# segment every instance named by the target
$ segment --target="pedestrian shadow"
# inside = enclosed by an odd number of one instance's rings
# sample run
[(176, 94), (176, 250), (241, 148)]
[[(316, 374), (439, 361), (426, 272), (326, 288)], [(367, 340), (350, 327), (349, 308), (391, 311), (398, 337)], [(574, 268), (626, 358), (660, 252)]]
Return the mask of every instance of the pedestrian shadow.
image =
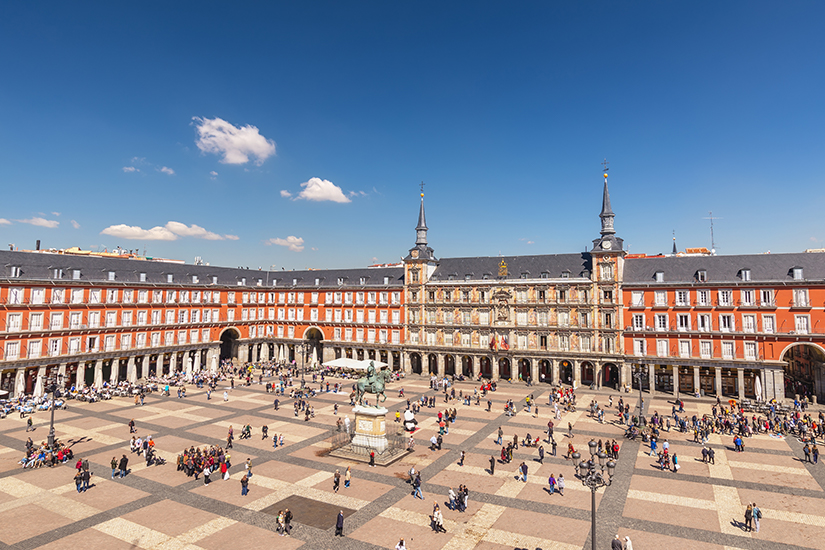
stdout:
[(746, 524), (744, 522), (736, 520), (731, 520), (730, 525), (736, 528), (746, 532), (748, 531)]

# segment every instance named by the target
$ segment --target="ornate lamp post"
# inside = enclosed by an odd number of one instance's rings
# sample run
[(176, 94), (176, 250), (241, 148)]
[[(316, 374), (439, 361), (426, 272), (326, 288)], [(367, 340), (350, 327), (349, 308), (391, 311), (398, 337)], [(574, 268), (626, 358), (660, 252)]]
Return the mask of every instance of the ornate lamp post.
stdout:
[(55, 403), (56, 399), (59, 395), (59, 387), (62, 386), (63, 375), (57, 374), (45, 378), (45, 391), (52, 394), (49, 432), (47, 441), (49, 447), (53, 448), (55, 443), (54, 418)]
[(643, 412), (643, 404), (642, 387), (643, 373), (639, 365), (639, 370), (632, 375), (636, 379), (639, 390), (640, 399), (639, 403), (639, 417)]
[(306, 362), (305, 356), (305, 352), (308, 350), (309, 346), (305, 341), (295, 346), (295, 351), (300, 353), (302, 358), (301, 367), (301, 373), (302, 377), (301, 384), (301, 388), (305, 388), (305, 360)]
[[(592, 440), (588, 443), (590, 455), (590, 459), (576, 464), (576, 476), (581, 480), (583, 485), (591, 489), (591, 534), (592, 550), (596, 550), (596, 504), (595, 495), (598, 488), (611, 485), (616, 464), (613, 460), (607, 461), (607, 455), (603, 452), (598, 452), (598, 444)], [(574, 462), (578, 461), (581, 455), (577, 452), (572, 455)]]

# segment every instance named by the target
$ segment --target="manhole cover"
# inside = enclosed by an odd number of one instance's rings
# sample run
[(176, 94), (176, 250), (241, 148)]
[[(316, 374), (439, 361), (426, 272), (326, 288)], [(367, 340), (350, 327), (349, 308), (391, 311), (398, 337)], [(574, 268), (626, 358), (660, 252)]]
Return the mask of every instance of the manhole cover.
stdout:
[(345, 518), (353, 514), (355, 510), (340, 507), (328, 503), (293, 495), (266, 508), (261, 511), (277, 518), (279, 511), (289, 508), (293, 515), (293, 522), (311, 526), (325, 530), (335, 527), (339, 511), (342, 511)]

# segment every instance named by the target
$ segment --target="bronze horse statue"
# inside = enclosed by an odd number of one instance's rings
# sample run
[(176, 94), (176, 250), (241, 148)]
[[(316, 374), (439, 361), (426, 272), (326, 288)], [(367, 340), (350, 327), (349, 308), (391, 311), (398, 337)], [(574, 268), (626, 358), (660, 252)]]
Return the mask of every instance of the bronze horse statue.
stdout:
[(371, 362), (368, 371), (368, 375), (364, 377), (359, 378), (356, 385), (357, 390), (355, 403), (360, 403), (365, 394), (369, 393), (376, 395), (376, 407), (379, 402), (386, 402), (385, 388), (386, 384), (391, 378), (391, 374), (389, 370), (383, 369), (376, 373), (373, 363)]

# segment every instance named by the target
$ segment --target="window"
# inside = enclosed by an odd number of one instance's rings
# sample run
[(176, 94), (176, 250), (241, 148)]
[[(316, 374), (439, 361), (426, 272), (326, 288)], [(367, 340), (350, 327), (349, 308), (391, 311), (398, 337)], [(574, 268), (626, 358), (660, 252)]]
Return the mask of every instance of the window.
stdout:
[(562, 274), (562, 278), (564, 279), (568, 279), (570, 275), (570, 272), (568, 271), (563, 271)]
[[(569, 326), (569, 311), (558, 311), (558, 326), (565, 327)], [(644, 317), (641, 314), (640, 317)]]
[(161, 290), (153, 290), (152, 293), (152, 302), (157, 304), (158, 303), (162, 303), (163, 299), (163, 291)]
[(728, 290), (718, 290), (718, 305), (721, 307), (728, 307), (732, 306), (732, 291)]
[(98, 337), (88, 337), (87, 340), (86, 351), (89, 352), (94, 352), (98, 351), (98, 344), (99, 340)]
[(710, 315), (703, 314), (701, 315), (697, 315), (697, 330), (701, 332), (708, 332), (712, 330), (711, 325), (711, 319)]
[(614, 276), (613, 265), (609, 263), (605, 263), (600, 265), (600, 276), (601, 280), (612, 280)]
[(756, 331), (756, 315), (742, 315), (742, 330), (745, 332), (752, 333)]
[(774, 302), (773, 291), (772, 289), (761, 289), (760, 292), (760, 305), (763, 306), (770, 307), (774, 306)]
[(72, 278), (73, 280), (77, 280), (81, 279), (81, 270), (77, 269), (73, 269), (72, 272)]
[(662, 271), (658, 271), (656, 272), (655, 273), (655, 281), (658, 282), (664, 282), (664, 272)]
[(722, 359), (734, 359), (735, 347), (733, 342), (722, 342), (721, 345)]
[(795, 332), (798, 334), (808, 334), (810, 325), (809, 316), (807, 315), (795, 315)]
[(113, 327), (117, 326), (117, 312), (115, 311), (110, 311), (106, 313), (106, 326), (109, 327)]
[(36, 340), (32, 341), (30, 340), (27, 345), (27, 354), (29, 358), (40, 358), (42, 351), (42, 343), (40, 340)]
[(107, 280), (110, 281), (115, 281), (116, 277), (116, 272), (112, 271), (109, 271), (107, 275)]
[(755, 306), (755, 291), (751, 289), (746, 289), (741, 291), (741, 306)]
[(775, 333), (775, 315), (762, 315), (762, 324), (763, 332), (768, 333)]
[(611, 289), (604, 289), (602, 292), (603, 302), (606, 303), (612, 303), (613, 301), (613, 290)]
[(745, 359), (750, 360), (757, 360), (757, 344), (754, 342), (745, 342), (743, 345), (744, 355)]
[(167, 283), (173, 283), (174, 277), (172, 273), (166, 275), (166, 279)]
[(721, 314), (719, 317), (719, 330), (723, 332), (732, 332), (734, 329), (734, 319), (733, 315), (727, 314)]
[(557, 290), (557, 301), (563, 303), (567, 301), (567, 290), (562, 288)]
[(570, 351), (570, 339), (569, 335), (563, 334), (558, 336), (559, 346), (560, 351)]
[(519, 311), (516, 315), (517, 321), (517, 325), (522, 326), (526, 326), (527, 324), (528, 316), (526, 311)]
[(712, 342), (708, 341), (700, 341), (700, 358), (712, 358)]
[(4, 360), (11, 361), (19, 359), (20, 355), (20, 342), (7, 342), (5, 346)]
[(646, 353), (646, 344), (645, 340), (641, 339), (635, 339), (633, 342), (634, 354), (637, 356), (644, 356)]
[(107, 303), (117, 303), (118, 301), (118, 296), (119, 292), (118, 289), (108, 289), (107, 292), (107, 297), (106, 299)]
[(83, 303), (84, 293), (84, 289), (72, 289), (70, 295), (70, 302), (73, 304), (79, 304)]
[(644, 330), (644, 314), (634, 314), (632, 318), (632, 328), (635, 330)]
[(146, 278), (147, 274), (145, 272), (141, 272), (139, 275), (139, 281), (142, 282), (146, 282)]
[(668, 318), (666, 314), (658, 314), (655, 316), (656, 320), (655, 327), (657, 331), (668, 331)]
[(631, 295), (631, 307), (644, 307), (644, 293), (641, 291), (633, 291)]
[[(61, 304), (65, 302), (65, 289), (60, 288), (56, 288), (52, 290), (51, 303)], [(22, 294), (21, 297), (22, 299)]]
[(100, 312), (89, 312), (88, 317), (88, 322), (89, 328), (98, 328), (100, 325)]
[(707, 280), (707, 274), (706, 270), (698, 270), (696, 274), (696, 278), (698, 282), (706, 282)]
[(808, 294), (808, 289), (793, 289), (793, 307), (809, 307)]
[(137, 324), (141, 326), (146, 325), (147, 317), (147, 313), (144, 309), (143, 311), (138, 311), (137, 314)]
[(792, 270), (793, 279), (796, 280), (802, 280), (803, 278), (803, 268), (799, 267), (794, 267)]
[(123, 291), (123, 302), (127, 304), (129, 304), (133, 303), (133, 299), (134, 295), (133, 290), (129, 289)]
[(689, 305), (689, 291), (685, 290), (677, 290), (675, 293), (675, 305), (678, 307), (685, 307)]
[(690, 331), (690, 314), (677, 314), (677, 326), (679, 331)]
[(740, 272), (740, 277), (742, 281), (750, 281), (751, 279), (751, 270), (749, 269), (742, 269)]
[(63, 328), (63, 313), (51, 313), (50, 316), (50, 324), (49, 326), (50, 330), (59, 330)]
[(679, 341), (679, 353), (680, 357), (685, 358), (690, 357), (691, 353), (691, 348), (690, 341), (686, 341), (682, 340), (683, 341)]
[(654, 291), (654, 305), (660, 307), (667, 305), (667, 295), (666, 291)]
[(668, 356), (669, 351), (668, 348), (668, 340), (659, 339), (661, 340), (657, 340), (657, 356), (664, 357)]
[(60, 355), (62, 347), (62, 339), (51, 339), (49, 342), (49, 356), (56, 356)]
[(31, 303), (37, 305), (45, 303), (45, 288), (36, 288), (31, 290)]
[(82, 312), (72, 312), (69, 316), (69, 328), (73, 330), (80, 329), (82, 326)]

